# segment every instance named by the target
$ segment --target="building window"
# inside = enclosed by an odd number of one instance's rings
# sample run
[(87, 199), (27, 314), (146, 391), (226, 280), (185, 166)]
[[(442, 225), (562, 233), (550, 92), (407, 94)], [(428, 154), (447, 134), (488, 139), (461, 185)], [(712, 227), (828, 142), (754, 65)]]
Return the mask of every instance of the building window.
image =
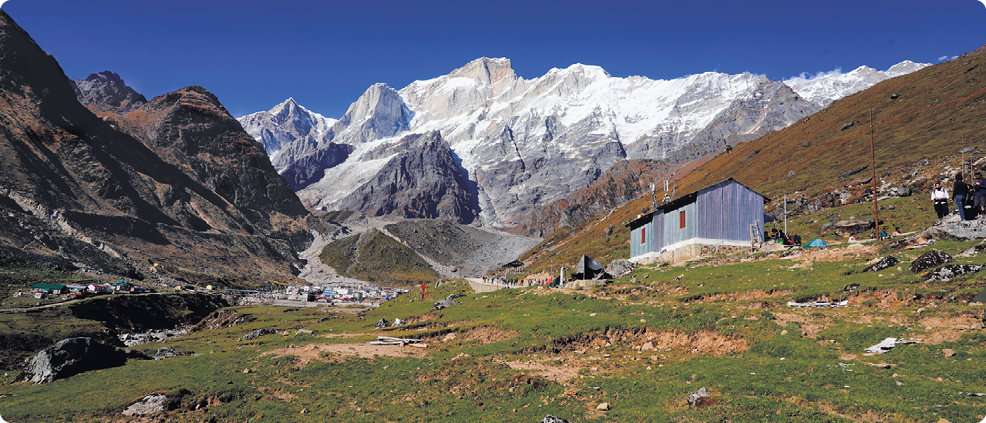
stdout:
[(681, 210), (679, 216), (680, 214), (680, 228), (682, 228), (682, 229), (686, 227), (686, 214), (684, 210)]
[(646, 228), (641, 228), (641, 235), (640, 242), (641, 244), (645, 244), (646, 238)]

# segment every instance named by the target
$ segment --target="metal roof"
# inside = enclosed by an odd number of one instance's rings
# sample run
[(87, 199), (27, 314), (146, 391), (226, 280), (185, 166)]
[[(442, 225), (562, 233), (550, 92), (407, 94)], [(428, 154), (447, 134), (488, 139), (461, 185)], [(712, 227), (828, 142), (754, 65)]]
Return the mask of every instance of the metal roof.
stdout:
[(655, 212), (659, 210), (663, 211), (674, 210), (686, 205), (695, 202), (699, 192), (725, 184), (731, 181), (736, 183), (753, 192), (761, 196), (764, 200), (764, 204), (771, 203), (770, 199), (732, 178), (727, 179), (705, 187), (690, 193), (685, 194), (678, 198), (659, 206), (653, 211), (624, 224), (625, 227), (630, 227), (632, 230), (644, 225), (651, 221)]

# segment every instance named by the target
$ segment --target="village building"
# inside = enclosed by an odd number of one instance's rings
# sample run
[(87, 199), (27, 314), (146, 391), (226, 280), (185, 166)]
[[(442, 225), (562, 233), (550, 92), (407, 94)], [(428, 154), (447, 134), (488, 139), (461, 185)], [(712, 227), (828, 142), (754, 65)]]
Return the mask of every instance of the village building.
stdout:
[(764, 225), (763, 206), (771, 200), (731, 178), (687, 194), (656, 207), (654, 211), (643, 215), (625, 225), (631, 229), (630, 246), (630, 261), (644, 264), (662, 261), (666, 262), (679, 263), (698, 257), (733, 253), (751, 249), (754, 242), (761, 242)]
[(89, 284), (87, 287), (87, 291), (94, 294), (101, 293), (107, 293), (112, 289), (108, 286), (103, 284)]
[(72, 284), (67, 284), (65, 286), (70, 293), (82, 293), (86, 291), (88, 289), (86, 285)]
[(51, 295), (58, 295), (62, 294), (66, 292), (66, 286), (62, 284), (34, 283), (31, 288), (34, 298), (38, 299), (42, 299), (46, 298)]

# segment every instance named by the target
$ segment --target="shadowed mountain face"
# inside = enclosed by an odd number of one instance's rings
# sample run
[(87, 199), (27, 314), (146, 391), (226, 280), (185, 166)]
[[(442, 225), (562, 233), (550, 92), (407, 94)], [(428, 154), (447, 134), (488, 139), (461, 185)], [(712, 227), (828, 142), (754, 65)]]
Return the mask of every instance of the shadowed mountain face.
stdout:
[(0, 11), (0, 209), (7, 229), (0, 231), (0, 259), (37, 263), (51, 260), (113, 273), (163, 273), (169, 276), (233, 286), (255, 286), (262, 283), (294, 281), (296, 255), (293, 246), (301, 247), (309, 239), (303, 220), (307, 213), (284, 179), (275, 173), (263, 151), (215, 99), (203, 88), (192, 87), (144, 102), (142, 97), (106, 73), (88, 78), (79, 94), (91, 109), (80, 104), (75, 88), (52, 57), (46, 55), (5, 12)]
[(145, 97), (128, 86), (124, 82), (116, 73), (105, 71), (90, 76), (82, 80), (72, 82), (77, 96), (82, 104), (86, 105), (93, 111), (101, 110), (112, 111), (123, 113), (147, 102)]

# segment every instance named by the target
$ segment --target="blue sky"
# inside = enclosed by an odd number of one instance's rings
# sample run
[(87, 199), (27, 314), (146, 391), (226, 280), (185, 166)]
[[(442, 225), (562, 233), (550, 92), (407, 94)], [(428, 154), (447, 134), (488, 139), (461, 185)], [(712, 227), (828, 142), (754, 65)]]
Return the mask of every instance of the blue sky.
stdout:
[(191, 0), (138, 1), (132, 0), (8, 0), (2, 7), (44, 50), (55, 57), (69, 77), (76, 80), (106, 69), (118, 73), (130, 85), (149, 98), (194, 84), (212, 91), (235, 117), (268, 109), (290, 97), (315, 112), (338, 119), (369, 85), (380, 82), (399, 89), (415, 80), (439, 77), (479, 57), (508, 57), (518, 75), (528, 80), (575, 63), (601, 66), (614, 76), (642, 75), (654, 79), (668, 79), (709, 71), (764, 74), (774, 80), (841, 69), (846, 72), (864, 64), (882, 70), (904, 60), (931, 63), (986, 45), (986, 6), (977, 0), (831, 0), (823, 2), (779, 1), (571, 1), (503, 0), (494, 2), (369, 0), (344, 2), (296, 0), (261, 1)]

